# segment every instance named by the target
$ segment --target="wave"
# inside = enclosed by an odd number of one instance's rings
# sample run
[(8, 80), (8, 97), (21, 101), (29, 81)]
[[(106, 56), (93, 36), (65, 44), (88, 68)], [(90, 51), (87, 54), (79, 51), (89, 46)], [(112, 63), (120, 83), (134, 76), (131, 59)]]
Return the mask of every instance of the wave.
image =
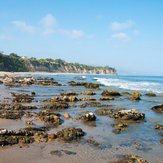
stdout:
[(102, 84), (106, 86), (110, 86), (117, 87), (122, 89), (131, 90), (140, 91), (144, 91), (158, 93), (163, 93), (163, 84), (161, 83), (142, 81), (132, 81), (120, 79), (113, 79), (109, 78), (111, 79), (103, 78), (94, 78), (94, 80), (96, 80)]

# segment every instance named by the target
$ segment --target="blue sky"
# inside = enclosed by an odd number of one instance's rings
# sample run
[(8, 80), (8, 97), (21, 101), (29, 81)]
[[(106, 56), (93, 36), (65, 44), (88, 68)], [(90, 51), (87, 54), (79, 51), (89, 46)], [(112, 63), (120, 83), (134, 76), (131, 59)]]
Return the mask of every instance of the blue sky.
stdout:
[(25, 56), (41, 58), (60, 58), (70, 62), (77, 62), (86, 64), (103, 66), (107, 65), (115, 67), (120, 74), (163, 75), (163, 0), (25, 0), (0, 0), (0, 51), (4, 51), (6, 53), (14, 52), (22, 56)]

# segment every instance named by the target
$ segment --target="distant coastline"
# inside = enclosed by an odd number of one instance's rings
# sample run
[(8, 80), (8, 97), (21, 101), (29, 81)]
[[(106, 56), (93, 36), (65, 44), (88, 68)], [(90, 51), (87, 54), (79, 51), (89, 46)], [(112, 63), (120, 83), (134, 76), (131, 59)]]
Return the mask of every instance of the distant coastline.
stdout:
[(0, 53), (0, 71), (11, 72), (34, 72), (39, 73), (37, 72), (46, 73), (44, 72), (51, 73), (64, 73), (87, 74), (117, 74), (117, 73), (116, 69), (108, 66), (92, 66), (83, 64), (75, 63), (70, 63), (60, 59), (50, 59), (52, 58), (41, 59), (31, 58), (18, 56), (17, 54), (13, 53), (9, 54), (11, 55), (5, 55), (7, 54)]

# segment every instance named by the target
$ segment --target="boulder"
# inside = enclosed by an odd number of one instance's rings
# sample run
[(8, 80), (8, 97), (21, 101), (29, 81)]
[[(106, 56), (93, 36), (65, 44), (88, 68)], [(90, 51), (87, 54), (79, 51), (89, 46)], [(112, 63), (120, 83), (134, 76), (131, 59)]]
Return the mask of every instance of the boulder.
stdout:
[(87, 95), (95, 95), (96, 93), (91, 90), (86, 90), (88, 91), (84, 91), (80, 92), (80, 94)]
[(68, 142), (70, 142), (74, 140), (77, 140), (83, 136), (85, 135), (83, 134), (85, 134), (81, 128), (67, 127), (69, 128), (62, 129), (62, 130), (57, 132), (56, 134), (58, 139)]
[(133, 101), (137, 101), (141, 100), (140, 95), (141, 97), (141, 93), (137, 91), (133, 92), (132, 92), (131, 96), (128, 98)]
[(122, 110), (117, 112), (113, 114), (113, 118), (117, 120), (132, 121), (134, 122), (139, 121), (144, 121), (145, 117), (145, 114), (138, 111), (134, 109), (130, 109), (132, 110)]
[(147, 93), (144, 95), (151, 97), (155, 97), (157, 95), (155, 93), (149, 92), (151, 93)]
[(103, 96), (121, 96), (121, 95), (118, 91), (114, 90), (105, 90), (100, 94)]
[(110, 96), (105, 96), (103, 97), (102, 97), (99, 99), (103, 101), (114, 100), (114, 97)]
[(163, 113), (163, 104), (159, 104), (161, 105), (157, 105), (151, 108), (152, 110), (158, 113)]
[(52, 102), (42, 107), (45, 109), (56, 110), (64, 110), (69, 108), (69, 104), (66, 102)]
[(103, 108), (105, 109), (101, 108), (103, 109), (98, 109), (94, 112), (98, 115), (103, 116), (108, 115), (108, 116), (112, 115), (114, 111), (112, 110), (114, 109), (107, 109)]
[(159, 130), (163, 130), (163, 125), (159, 124), (156, 124), (155, 127), (155, 129)]
[(80, 105), (80, 108), (91, 107), (105, 107), (112, 106), (107, 104), (102, 104), (99, 102), (88, 102), (90, 103), (87, 102), (85, 103)]

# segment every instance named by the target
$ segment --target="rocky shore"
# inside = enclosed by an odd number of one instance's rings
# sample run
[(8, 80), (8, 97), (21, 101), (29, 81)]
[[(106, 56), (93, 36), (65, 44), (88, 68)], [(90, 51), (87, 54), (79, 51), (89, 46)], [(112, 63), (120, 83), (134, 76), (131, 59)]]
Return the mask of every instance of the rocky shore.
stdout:
[[(24, 148), (28, 145), (31, 146), (34, 144), (50, 144), (56, 142), (60, 144), (82, 144), (99, 149), (110, 149), (112, 145), (106, 144), (94, 139), (94, 137), (90, 137), (91, 133), (88, 129), (89, 127), (98, 128), (104, 117), (107, 124), (111, 131), (114, 136), (122, 134), (127, 134), (132, 128), (134, 126), (136, 130), (149, 120), (145, 113), (132, 107), (116, 107), (112, 102), (127, 101), (130, 103), (139, 103), (142, 99), (143, 96), (155, 97), (157, 95), (151, 94), (143, 94), (137, 91), (127, 92), (122, 92), (115, 90), (106, 88), (101, 84), (83, 81), (71, 80), (64, 84), (59, 79), (58, 81), (54, 78), (26, 77), (11, 75), (1, 75), (0, 80), (0, 86), (6, 89), (6, 93), (5, 97), (0, 99), (0, 120), (9, 120), (16, 121), (20, 120), (24, 127), (19, 127), (12, 129), (4, 126), (0, 128), (0, 146), (2, 151), (7, 148), (3, 146)], [(115, 153), (116, 157), (112, 162), (109, 158), (104, 161), (112, 163), (136, 163), (134, 162), (143, 163), (151, 162), (136, 153), (128, 154), (128, 153), (118, 156), (119, 153)], [(50, 156), (61, 157), (64, 155), (69, 155), (73, 156), (77, 155), (76, 151), (62, 149), (60, 150), (54, 150), (50, 151)], [(163, 113), (163, 104), (159, 104), (148, 109), (154, 113), (161, 114)], [(163, 125), (158, 123), (152, 127), (153, 132), (162, 131), (163, 129)], [(44, 91), (48, 89), (56, 95), (46, 96), (40, 88), (45, 88)], [(159, 132), (160, 140), (158, 143), (163, 144), (162, 132)], [(138, 144), (137, 149), (141, 148), (142, 144)], [(107, 120), (113, 123), (108, 124)], [(55, 93), (56, 90), (61, 93)]]

